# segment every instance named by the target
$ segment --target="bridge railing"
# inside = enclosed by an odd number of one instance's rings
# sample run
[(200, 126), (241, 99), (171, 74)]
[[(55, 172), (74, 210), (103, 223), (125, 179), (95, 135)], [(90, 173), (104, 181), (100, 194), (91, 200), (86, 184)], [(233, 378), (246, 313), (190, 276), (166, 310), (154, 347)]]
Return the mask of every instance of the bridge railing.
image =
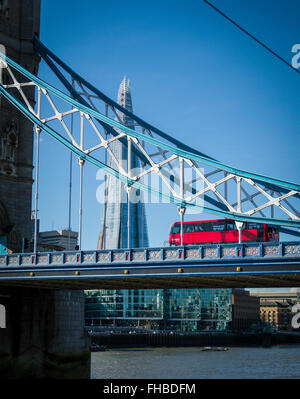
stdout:
[(205, 245), (178, 247), (165, 247), (126, 249), (104, 250), (97, 250), (58, 252), (45, 252), (13, 254), (0, 255), (0, 268), (14, 267), (39, 266), (54, 266), (95, 265), (99, 266), (103, 265), (138, 264), (152, 263), (185, 262), (218, 260), (250, 258), (275, 258), (300, 257), (300, 242), (271, 242), (267, 243), (253, 243), (231, 244)]

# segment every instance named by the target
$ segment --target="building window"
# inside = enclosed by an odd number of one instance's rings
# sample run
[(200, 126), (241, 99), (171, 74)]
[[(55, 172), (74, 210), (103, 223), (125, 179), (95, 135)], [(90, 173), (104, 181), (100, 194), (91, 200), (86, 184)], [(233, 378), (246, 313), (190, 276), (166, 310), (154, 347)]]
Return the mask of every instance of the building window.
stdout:
[(0, 132), (0, 155), (2, 160), (10, 161), (14, 162), (15, 160), (16, 151), (18, 144), (17, 128), (14, 122), (12, 122), (9, 126), (8, 125), (4, 131), (5, 132)]
[(6, 159), (10, 161), (14, 161), (15, 157), (15, 151), (17, 144), (17, 138), (15, 134), (16, 133), (11, 132), (8, 137), (8, 139), (6, 147)]

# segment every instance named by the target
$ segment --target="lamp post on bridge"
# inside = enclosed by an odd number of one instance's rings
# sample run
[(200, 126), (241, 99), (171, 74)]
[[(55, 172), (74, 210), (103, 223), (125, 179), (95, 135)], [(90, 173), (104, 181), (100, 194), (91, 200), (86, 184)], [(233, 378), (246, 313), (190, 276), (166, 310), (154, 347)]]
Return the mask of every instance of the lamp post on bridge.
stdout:
[[(242, 208), (241, 193), (241, 177), (237, 176), (236, 175), (237, 189), (237, 210), (240, 214), (242, 212)], [(243, 222), (235, 222), (236, 226), (238, 230), (238, 240), (239, 244), (242, 243), (242, 234)]]
[(35, 190), (35, 202), (34, 221), (34, 245), (33, 252), (36, 253), (37, 251), (37, 240), (38, 236), (37, 231), (37, 223), (38, 203), (38, 188), (39, 168), (39, 149), (40, 135), (41, 129), (36, 127), (36, 175), (35, 179), (36, 183)]
[[(80, 184), (79, 203), (79, 241), (78, 239), (79, 246), (79, 250), (83, 249), (82, 248), (82, 203), (83, 183), (83, 169), (85, 162), (84, 158), (79, 157), (78, 160), (79, 165), (80, 169), (80, 179), (79, 186)], [(85, 117), (83, 113), (84, 112), (80, 112), (80, 148), (83, 152), (84, 150), (84, 121)]]
[[(127, 241), (127, 247), (130, 248), (131, 242), (130, 243), (131, 235), (130, 227), (131, 229), (130, 218), (130, 196), (132, 188), (130, 185), (127, 185), (126, 187), (128, 202), (128, 214), (127, 225), (128, 233), (127, 231), (128, 236)], [(131, 154), (132, 156), (131, 149), (131, 144), (132, 144), (130, 136), (127, 137), (128, 147), (128, 176), (130, 179), (131, 175)]]
[[(68, 249), (70, 252), (71, 248), (71, 220), (72, 214), (71, 210), (72, 204), (72, 159), (73, 161), (72, 151), (70, 151), (70, 165), (69, 184), (69, 206), (68, 225)], [(74, 113), (72, 112), (71, 117), (71, 135), (73, 136), (74, 117)], [(72, 78), (72, 87), (75, 88), (75, 85), (74, 78)], [(73, 110), (74, 107), (72, 105), (72, 110)]]
[(183, 222), (184, 216), (186, 209), (185, 207), (178, 207), (178, 211), (180, 215), (180, 226), (181, 242), (181, 246), (183, 246)]
[[(180, 197), (183, 202), (184, 200), (184, 160), (183, 158), (179, 158), (180, 172)], [(183, 222), (184, 216), (186, 209), (184, 205), (183, 207), (182, 203), (178, 208), (178, 210), (180, 217), (180, 226), (181, 242), (181, 246), (183, 246)]]
[(79, 250), (81, 250), (82, 242), (82, 201), (83, 175), (83, 168), (85, 161), (81, 158), (79, 158), (78, 161), (80, 169), (80, 189), (79, 208), (79, 237), (78, 241), (79, 245)]
[[(37, 127), (35, 127), (36, 135), (36, 166), (35, 187), (35, 202), (34, 223), (34, 245), (33, 252), (36, 253), (37, 251), (37, 242), (38, 237), (37, 229), (38, 231), (37, 224), (38, 202), (38, 190), (39, 168), (39, 150), (40, 138), (41, 128)], [(39, 118), (40, 118), (41, 112), (41, 89), (39, 86), (38, 91), (38, 106), (37, 113)]]

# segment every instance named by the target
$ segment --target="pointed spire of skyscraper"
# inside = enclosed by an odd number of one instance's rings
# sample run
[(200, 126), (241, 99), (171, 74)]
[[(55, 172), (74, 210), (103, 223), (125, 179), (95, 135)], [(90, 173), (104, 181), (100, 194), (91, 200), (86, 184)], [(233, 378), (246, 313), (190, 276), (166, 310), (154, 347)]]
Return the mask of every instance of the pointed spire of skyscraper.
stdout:
[[(130, 85), (130, 81), (129, 79), (127, 80), (125, 75), (120, 85), (118, 93), (118, 104), (125, 108), (131, 112), (133, 111), (131, 93)], [(125, 125), (129, 127), (133, 127), (134, 125), (133, 121), (128, 117), (121, 112), (119, 110), (117, 113), (121, 122)]]

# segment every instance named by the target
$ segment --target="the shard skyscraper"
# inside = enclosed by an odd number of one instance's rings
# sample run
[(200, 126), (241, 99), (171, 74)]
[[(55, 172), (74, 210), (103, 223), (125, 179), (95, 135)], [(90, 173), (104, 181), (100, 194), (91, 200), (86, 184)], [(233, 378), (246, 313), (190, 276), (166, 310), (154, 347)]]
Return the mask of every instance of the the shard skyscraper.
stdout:
[[(142, 200), (142, 193), (137, 190), (132, 188), (130, 198), (134, 200), (130, 204), (130, 245), (128, 245), (128, 198), (126, 188), (123, 182), (111, 175), (107, 175), (105, 202), (103, 206), (103, 210), (98, 241), (97, 249), (106, 249), (127, 248), (148, 247), (149, 243), (148, 238), (147, 225), (144, 204)], [(118, 103), (131, 112), (133, 111), (130, 85), (130, 81), (125, 76), (119, 88), (118, 97)], [(128, 147), (117, 140), (112, 143), (111, 149), (114, 155), (118, 160), (122, 160), (124, 169), (127, 170), (128, 166)], [(134, 129), (134, 123), (129, 117), (118, 111), (116, 120), (129, 127)], [(131, 168), (141, 168), (140, 161), (136, 155), (132, 151), (131, 162)], [(108, 165), (117, 170), (117, 167), (112, 157), (110, 157)]]

